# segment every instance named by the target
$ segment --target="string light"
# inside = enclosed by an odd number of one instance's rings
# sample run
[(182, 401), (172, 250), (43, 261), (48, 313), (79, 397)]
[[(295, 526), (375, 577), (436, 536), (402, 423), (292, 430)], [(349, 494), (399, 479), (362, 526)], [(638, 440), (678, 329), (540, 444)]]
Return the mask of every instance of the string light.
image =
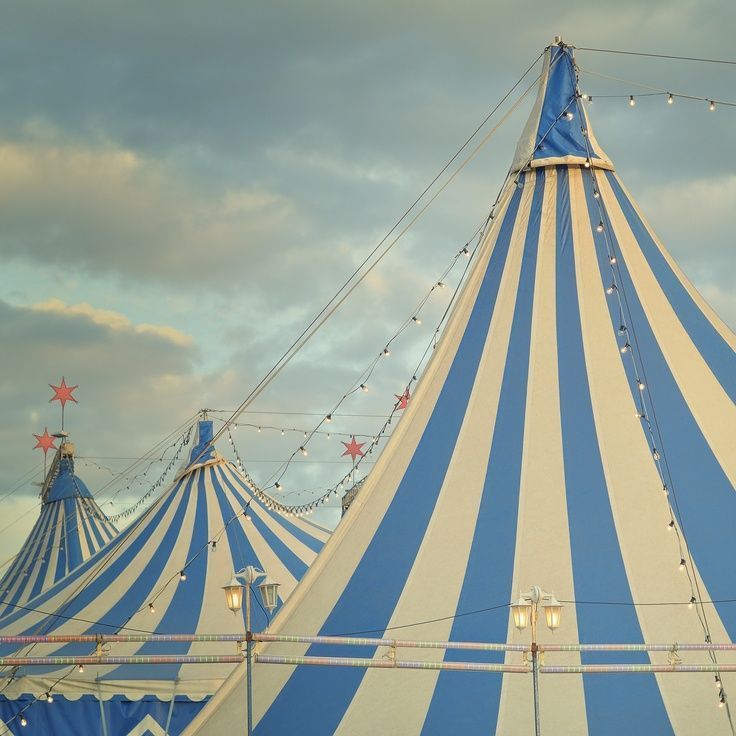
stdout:
[(721, 689), (721, 682), (720, 678), (718, 674), (716, 674), (715, 677), (715, 686), (717, 689)]
[(573, 111), (567, 111), (565, 115), (565, 117), (568, 121), (572, 121), (574, 117), (574, 114), (571, 112)]
[(644, 383), (639, 379), (637, 379), (637, 384), (639, 391), (644, 391), (646, 387)]
[(304, 446), (300, 446), (299, 450), (303, 456), (307, 456), (308, 455), (308, 451), (307, 450)]
[(590, 168), (591, 164), (591, 163), (589, 159), (586, 159), (585, 163), (584, 161), (584, 167), (586, 168)]
[(216, 551), (217, 541), (212, 539), (211, 546), (212, 551)]
[(333, 415), (330, 414), (326, 415), (325, 420), (326, 423), (330, 423), (332, 420), (332, 416)]
[(674, 103), (674, 96), (671, 94), (673, 93), (668, 93), (667, 102), (669, 105), (673, 105)]
[(680, 559), (679, 568), (682, 572), (683, 571), (686, 569), (686, 560), (683, 558)]
[(621, 345), (620, 352), (623, 354), (627, 353), (628, 351), (631, 347), (630, 343), (627, 341), (622, 347)]
[(79, 673), (83, 673), (84, 671), (84, 666), (81, 662), (78, 666), (78, 671)]
[(23, 727), (27, 726), (28, 722), (25, 716), (21, 715), (20, 718), (20, 725)]
[(277, 481), (276, 483), (275, 481), (275, 489), (279, 492), (282, 488), (283, 487), (281, 483)]
[(602, 220), (601, 220), (596, 227), (596, 231), (600, 233), (602, 233), (604, 230), (604, 224)]
[(634, 107), (636, 105), (636, 101), (633, 95), (630, 95), (629, 98), (629, 105), (630, 107)]
[(668, 529), (669, 531), (673, 531), (675, 528), (675, 524), (674, 520), (671, 520), (668, 525)]
[(723, 708), (726, 704), (726, 698), (725, 693), (722, 689), (719, 694), (719, 708)]
[(53, 696), (50, 691), (45, 693), (45, 699), (47, 703), (53, 703)]
[(606, 289), (606, 293), (610, 295), (614, 293), (615, 292), (617, 288), (615, 283), (611, 283)]
[(441, 288), (445, 288), (445, 283), (442, 281), (438, 281), (436, 285), (437, 287)]
[(185, 570), (182, 569), (180, 572), (179, 577), (179, 579), (181, 582), (186, 581), (187, 577)]
[(652, 454), (655, 461), (659, 461), (660, 459), (660, 455), (657, 449), (653, 447)]
[(615, 255), (611, 255), (610, 257), (609, 255), (609, 263), (612, 265), (616, 264), (617, 260)]
[(420, 318), (416, 315), (412, 317), (412, 321), (416, 324), (420, 326), (422, 322)]
[(691, 597), (688, 604), (688, 608), (691, 609), (693, 608), (696, 602), (696, 600), (695, 596), (691, 596)]
[(360, 389), (365, 393), (369, 392), (367, 391), (369, 390), (367, 385), (363, 383), (360, 384)]
[(714, 101), (712, 100), (709, 101), (709, 105), (708, 108), (710, 112), (715, 111), (716, 107), (716, 105)]
[(461, 251), (462, 254), (467, 258), (471, 257), (470, 256), (470, 253), (468, 248), (466, 245)]
[(155, 608), (153, 602), (151, 602), (148, 604), (149, 612), (151, 613), (155, 613)]
[(383, 355), (387, 357), (390, 356), (390, 351), (387, 345), (383, 350)]
[(596, 187), (593, 191), (593, 196), (595, 199), (599, 199), (600, 195), (600, 194), (597, 188)]

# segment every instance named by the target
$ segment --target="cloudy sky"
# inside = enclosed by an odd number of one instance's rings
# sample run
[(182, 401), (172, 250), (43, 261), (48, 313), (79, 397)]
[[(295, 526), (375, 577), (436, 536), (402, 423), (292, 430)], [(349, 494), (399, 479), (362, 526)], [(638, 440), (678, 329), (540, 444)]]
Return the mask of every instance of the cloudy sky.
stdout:
[[(104, 499), (108, 513), (120, 512), (144, 492), (158, 465), (128, 490), (116, 474), (203, 407), (228, 409), (236, 406), (556, 33), (579, 46), (718, 58), (732, 57), (736, 6), (731, 0), (620, 0), (616, 3), (461, 0), (457, 2), (223, 2), (5, 2), (0, 40), (0, 337), (2, 341), (0, 483), (3, 510), (0, 561), (13, 554), (35, 519), (42, 460), (31, 433), (58, 429), (59, 413), (47, 385), (63, 376), (80, 387), (66, 417), (80, 456), (78, 472)], [(633, 110), (623, 100), (599, 95), (637, 93), (639, 84), (721, 100), (736, 100), (736, 67), (578, 52), (583, 88), (596, 98), (589, 112), (597, 137), (668, 247), (727, 323), (736, 326), (736, 263), (731, 232), (736, 190), (735, 109), (680, 100), (670, 108), (658, 97), (642, 98)], [(353, 383), (481, 222), (502, 183), (532, 98), (515, 113), (311, 343), (245, 415), (235, 443), (255, 478), (264, 484), (315, 423)], [(371, 392), (351, 395), (332, 431), (372, 435), (410, 377), (452, 288), (434, 292), (424, 310), (422, 326), (404, 333), (371, 378)], [(336, 437), (320, 436), (283, 479), (287, 501), (307, 500), (350, 469)], [(452, 287), (460, 276), (457, 268), (446, 279)]]

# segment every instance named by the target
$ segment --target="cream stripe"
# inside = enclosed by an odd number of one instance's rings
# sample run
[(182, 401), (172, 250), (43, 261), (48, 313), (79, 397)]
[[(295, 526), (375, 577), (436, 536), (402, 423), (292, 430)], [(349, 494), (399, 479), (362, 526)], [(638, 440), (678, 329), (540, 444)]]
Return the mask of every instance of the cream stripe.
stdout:
[[(686, 332), (652, 272), (607, 181), (603, 178), (601, 191), (615, 234), (638, 296), (667, 363), (691, 411), (718, 461), (732, 484), (736, 484), (736, 407), (714, 375)], [(646, 354), (641, 358), (646, 362)]]
[(683, 272), (679, 265), (672, 257), (657, 236), (639, 207), (637, 202), (617, 176), (617, 181), (624, 193), (628, 198), (637, 214), (663, 256), (678, 279), (707, 318), (715, 329), (732, 349), (736, 350), (736, 334), (724, 323)]
[[(570, 172), (572, 220), (574, 228), (575, 257), (584, 347), (592, 405), (604, 472), (620, 547), (633, 600), (637, 602), (688, 601), (691, 593), (685, 574), (678, 570), (679, 553), (675, 534), (668, 532), (669, 512), (649, 446), (635, 416), (637, 412), (615, 338), (589, 226), (581, 172)], [(657, 680), (675, 731), (684, 734), (730, 734), (724, 715), (717, 707), (712, 675), (694, 674), (690, 675), (658, 675)], [(703, 642), (703, 632), (695, 611), (683, 606), (640, 606), (636, 609), (645, 642)], [(715, 641), (728, 641), (727, 636), (713, 608), (709, 606), (707, 612)], [(680, 653), (684, 663), (701, 663), (708, 660), (704, 654)], [(651, 654), (652, 663), (667, 663), (667, 653)]]
[[(398, 603), (389, 622), (390, 627), (418, 621), (449, 616), (456, 612), (465, 576), (484, 487), (515, 304), (526, 230), (534, 187), (530, 180), (525, 186), (494, 311), (471, 395), (448, 469), (426, 532)], [(336, 733), (344, 736), (388, 732), (399, 723), (402, 734), (420, 733), (438, 679), (438, 672), (396, 671), (390, 673), (368, 669)], [(407, 636), (420, 639), (448, 640), (454, 621), (447, 619), (439, 622), (412, 627)], [(442, 660), (441, 650), (418, 650), (412, 653), (412, 660)], [(382, 658), (387, 652), (379, 648), (374, 658)]]
[[(411, 459), (445, 380), (479, 289), (502, 222), (514, 191), (514, 187), (508, 187), (491, 229), (478, 252), (476, 261), (435, 353), (417, 386), (414, 397), (378, 460), (360, 493), (317, 558), (275, 619), (271, 631), (282, 633), (317, 633), (340, 596), (373, 537), (391, 501)], [(242, 712), (245, 667), (240, 666), (187, 729), (188, 734), (198, 733), (203, 728), (207, 733), (217, 734)], [(293, 668), (286, 666), (272, 667), (257, 667), (254, 679), (254, 722), (258, 721), (293, 673)], [(259, 648), (277, 654), (302, 655), (308, 647), (301, 645), (280, 645)]]
[[(557, 178), (555, 170), (549, 169), (547, 173), (537, 260), (522, 464), (513, 586), (514, 594), (537, 585), (563, 600), (575, 600), (570, 544), (560, 416), (556, 323), (556, 204)], [(544, 731), (552, 734), (583, 735), (588, 733), (582, 675), (550, 676), (540, 678), (540, 701), (543, 714)], [(496, 734), (513, 736), (534, 731), (531, 678), (517, 675), (504, 675)], [(566, 606), (559, 631), (553, 636), (540, 621), (538, 632), (539, 642), (578, 642), (578, 631), (574, 606)], [(530, 630), (519, 632), (509, 620), (507, 641), (516, 644), (530, 644)], [(580, 664), (580, 655), (554, 655), (554, 664)], [(521, 664), (522, 655), (514, 653), (506, 656), (506, 663)], [(550, 655), (546, 663), (553, 663)]]

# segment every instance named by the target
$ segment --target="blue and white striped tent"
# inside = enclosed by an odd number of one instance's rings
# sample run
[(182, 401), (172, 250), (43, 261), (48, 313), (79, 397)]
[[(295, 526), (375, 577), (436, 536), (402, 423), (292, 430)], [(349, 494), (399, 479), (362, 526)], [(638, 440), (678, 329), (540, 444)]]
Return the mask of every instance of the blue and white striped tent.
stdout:
[[(658, 240), (592, 134), (578, 87), (572, 48), (556, 44), (547, 50), (537, 103), (517, 149), (510, 176), (440, 342), (406, 412), (344, 520), (270, 628), (270, 633), (308, 636), (361, 634), (419, 640), (530, 643), (529, 631), (515, 631), (507, 604), (537, 584), (565, 603), (560, 629), (553, 634), (540, 624), (539, 643), (736, 642), (736, 536), (733, 531), (736, 518), (736, 339), (703, 300)], [(532, 677), (527, 674), (356, 668), (255, 663), (253, 673), (255, 734), (320, 734), (533, 734)], [(543, 734), (731, 734), (729, 707), (720, 708), (713, 674), (542, 674), (540, 685)], [(242, 664), (185, 733), (206, 736), (222, 733), (242, 712), (245, 688)], [(391, 658), (389, 648), (272, 643), (256, 647), (261, 655)], [(457, 652), (429, 649), (396, 655), (410, 660), (471, 660), (522, 665), (522, 653)], [(649, 662), (646, 653), (546, 654), (546, 664)], [(680, 652), (682, 663), (710, 663), (707, 652)], [(724, 692), (736, 694), (736, 675), (723, 673)], [(669, 663), (667, 651), (651, 653), (651, 663)], [(735, 663), (734, 653), (719, 652), (717, 663)]]
[(65, 440), (57, 451), (41, 492), (41, 512), (28, 537), (0, 582), (0, 616), (13, 611), (54, 584), (94, 554), (117, 534), (117, 530), (100, 509), (86, 485), (74, 472), (74, 444)]
[[(280, 585), (280, 599), (287, 598), (330, 534), (304, 518), (286, 518), (266, 508), (252, 493), (241, 473), (209, 444), (213, 436), (212, 421), (199, 422), (199, 441), (191, 451), (189, 462), (173, 484), (138, 520), (56, 585), (25, 604), (32, 610), (7, 615), (0, 625), (0, 634), (86, 634), (113, 633), (232, 634), (246, 631), (243, 616), (230, 613), (221, 587), (229, 582), (233, 572), (250, 564), (267, 571)], [(133, 665), (98, 667), (88, 666), (81, 673), (73, 668), (31, 668), (2, 671), (6, 679), (0, 686), (0, 718), (15, 733), (22, 732), (17, 713), (50, 689), (54, 695), (53, 705), (39, 700), (23, 714), (28, 723), (22, 734), (97, 734), (118, 735), (155, 733), (177, 735), (233, 669), (233, 664), (182, 665)], [(235, 654), (235, 645), (231, 643), (111, 644), (110, 655), (155, 654)], [(37, 645), (20, 649), (6, 645), (0, 648), (0, 655), (31, 653), (35, 656), (92, 654), (89, 644), (76, 643), (61, 645)], [(259, 631), (267, 625), (265, 612), (255, 604), (252, 628)]]

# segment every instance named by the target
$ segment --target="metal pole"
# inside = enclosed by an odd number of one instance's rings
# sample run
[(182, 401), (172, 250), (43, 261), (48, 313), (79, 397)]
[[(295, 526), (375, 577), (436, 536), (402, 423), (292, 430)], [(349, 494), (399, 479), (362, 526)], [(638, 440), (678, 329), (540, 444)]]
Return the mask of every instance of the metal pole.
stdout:
[(247, 732), (248, 736), (252, 736), (252, 665), (253, 661), (252, 656), (252, 645), (253, 641), (251, 627), (251, 583), (246, 581), (246, 646), (247, 670), (246, 674), (247, 688)]
[(532, 631), (532, 642), (531, 646), (532, 660), (533, 686), (534, 715), (535, 729), (535, 736), (540, 736), (541, 732), (539, 698), (539, 684), (538, 686), (539, 673), (538, 646), (536, 640), (536, 632), (538, 605), (538, 600), (532, 600), (532, 615), (531, 619)]

